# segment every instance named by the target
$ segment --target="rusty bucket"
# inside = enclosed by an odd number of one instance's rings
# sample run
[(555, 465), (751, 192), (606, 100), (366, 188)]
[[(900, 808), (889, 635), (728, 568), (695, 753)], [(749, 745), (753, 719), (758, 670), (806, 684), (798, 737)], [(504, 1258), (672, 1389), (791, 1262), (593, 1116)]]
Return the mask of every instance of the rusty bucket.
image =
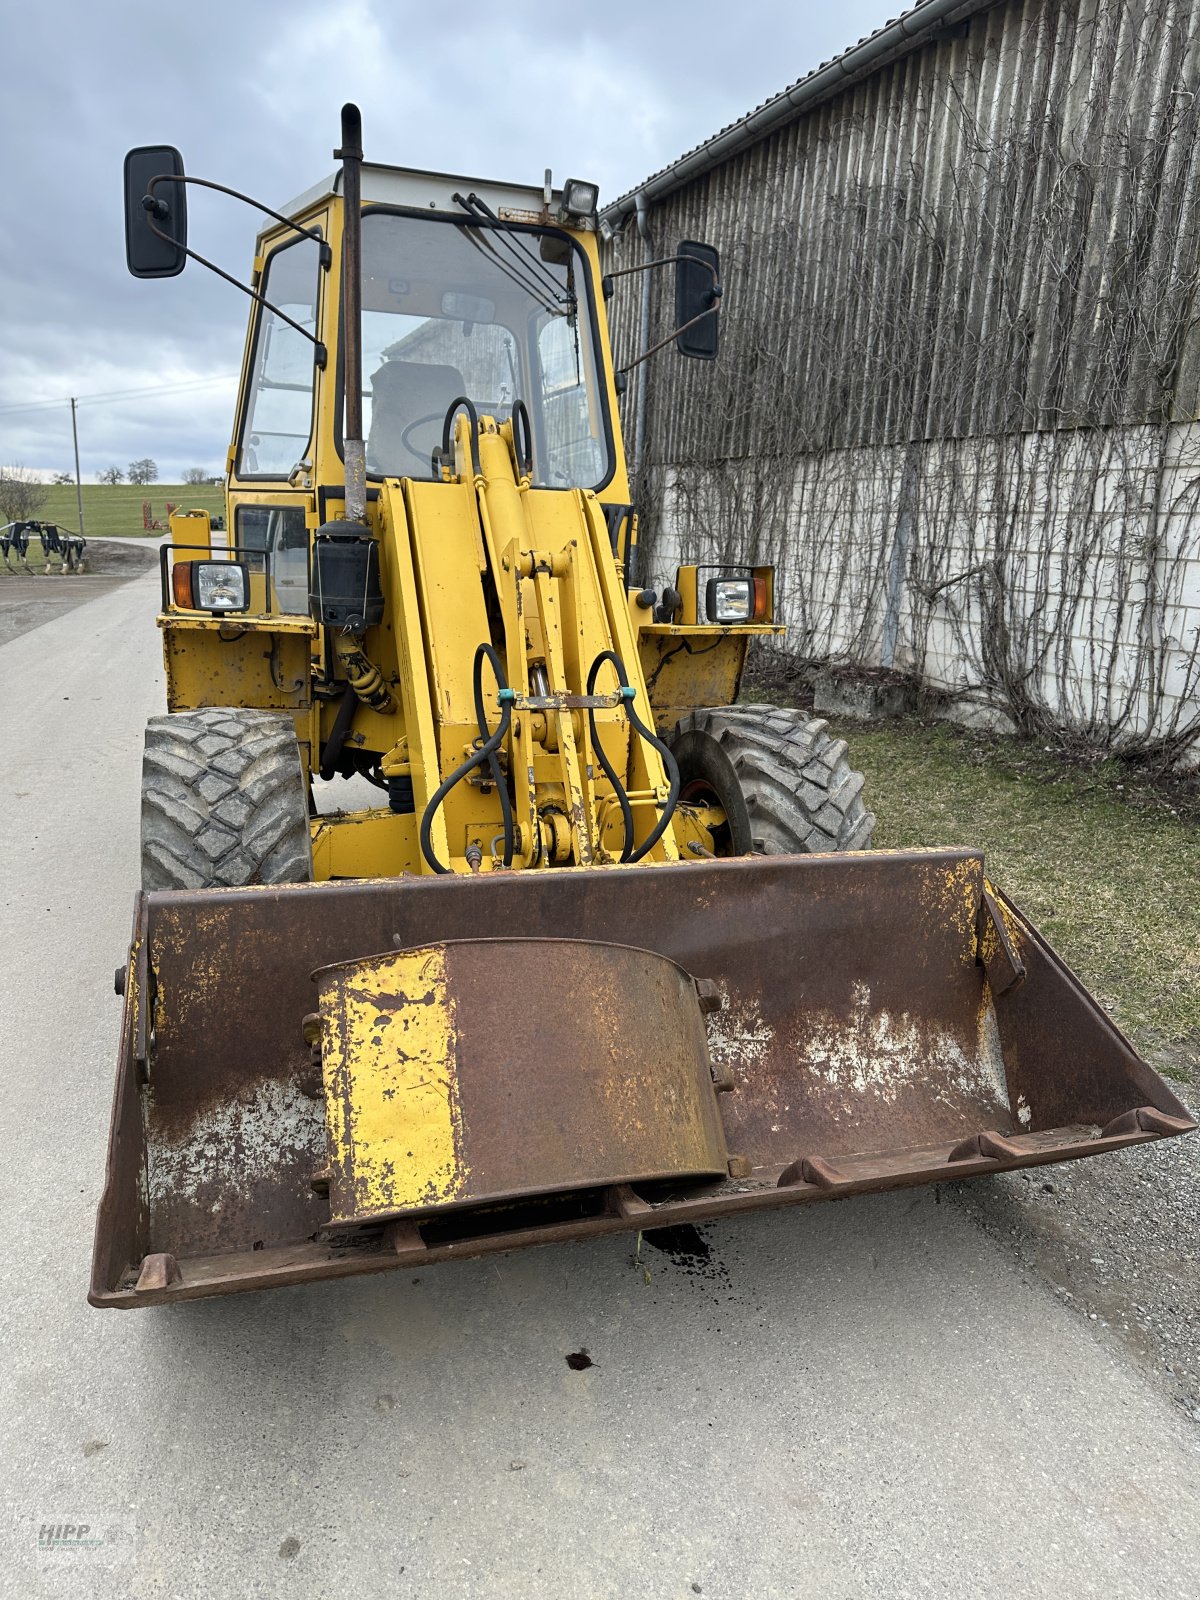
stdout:
[(1192, 1129), (1184, 1109), (1021, 914), (987, 883), (978, 853), (947, 850), (741, 859), (692, 864), (149, 894), (140, 898), (127, 974), (117, 1087), (89, 1298), (95, 1306), (130, 1307), (368, 1272), (626, 1229), (643, 1229), (1092, 1155)]

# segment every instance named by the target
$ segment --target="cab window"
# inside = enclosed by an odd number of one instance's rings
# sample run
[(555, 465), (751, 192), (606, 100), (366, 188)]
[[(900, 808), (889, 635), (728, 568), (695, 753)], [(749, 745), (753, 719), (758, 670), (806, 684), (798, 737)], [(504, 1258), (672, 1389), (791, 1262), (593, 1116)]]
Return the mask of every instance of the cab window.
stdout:
[[(253, 358), (251, 385), (239, 444), (237, 476), (285, 479), (307, 454), (311, 438), (316, 367), (313, 342), (265, 306), (260, 308)], [(315, 336), (317, 327), (319, 272), (319, 245), (315, 239), (303, 238), (278, 248), (270, 256), (259, 288), (266, 299)]]

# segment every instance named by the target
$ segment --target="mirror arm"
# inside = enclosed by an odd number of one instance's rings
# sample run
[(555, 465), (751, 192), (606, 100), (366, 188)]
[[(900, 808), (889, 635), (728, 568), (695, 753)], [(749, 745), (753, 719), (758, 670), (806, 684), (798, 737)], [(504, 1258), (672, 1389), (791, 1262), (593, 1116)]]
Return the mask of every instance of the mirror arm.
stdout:
[[(204, 266), (226, 281), (246, 294), (257, 303), (273, 313), (314, 345), (316, 365), (323, 370), (327, 363), (327, 349), (324, 343), (273, 304), (259, 291), (246, 285), (218, 266), (159, 228), (154, 219), (160, 202), (147, 207), (147, 225), (155, 235), (179, 249), (189, 258)], [(160, 181), (186, 181), (203, 183), (204, 180), (188, 179), (184, 180), (166, 175), (151, 180), (150, 190)], [(311, 238), (319, 237), (310, 231), (296, 228), (297, 232)], [(319, 241), (327, 251), (330, 247), (323, 241)], [(215, 184), (208, 187), (221, 188)]]
[[(290, 228), (303, 237), (312, 239), (318, 243), (322, 268), (328, 272), (332, 264), (332, 248), (322, 237), (319, 230), (304, 228), (290, 219), (237, 190), (213, 181), (187, 175), (161, 174), (150, 180), (148, 187), (151, 198), (159, 182), (165, 182), (198, 185), (235, 198)], [(154, 209), (156, 215), (162, 216), (161, 202), (156, 202)]]
[(681, 335), (706, 318), (718, 312), (721, 292), (719, 286), (715, 286), (713, 292), (714, 304), (674, 330), (634, 360), (618, 370), (617, 375), (623, 376), (644, 362), (667, 345), (673, 342)]
[(618, 269), (604, 274), (605, 278), (612, 279), (686, 261), (695, 265), (707, 267), (714, 280), (714, 288), (717, 288), (717, 273), (711, 262), (696, 256), (678, 254)]

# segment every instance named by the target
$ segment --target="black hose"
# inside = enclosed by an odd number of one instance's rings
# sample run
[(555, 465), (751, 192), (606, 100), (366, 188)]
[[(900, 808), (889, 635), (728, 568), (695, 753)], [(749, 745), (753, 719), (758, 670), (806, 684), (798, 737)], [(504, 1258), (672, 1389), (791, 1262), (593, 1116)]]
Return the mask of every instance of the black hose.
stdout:
[(661, 757), (669, 780), (669, 793), (656, 826), (635, 852), (630, 853), (633, 834), (632, 813), (626, 793), (605, 755), (597, 737), (594, 708), (589, 707), (589, 721), (593, 744), (602, 767), (613, 786), (621, 806), (625, 830), (625, 845), (620, 859), (624, 863), (635, 863), (643, 859), (659, 841), (670, 822), (679, 800), (681, 781), (678, 765), (672, 753), (663, 741), (643, 723), (634, 705), (636, 692), (629, 684), (623, 662), (615, 652), (606, 649), (596, 657), (589, 672), (587, 694), (593, 695), (599, 667), (607, 662), (612, 664), (617, 674), (630, 723), (643, 740), (657, 750)]
[(443, 422), (442, 441), (442, 453), (445, 458), (450, 456), (452, 427), (458, 411), (464, 408), (467, 412), (471, 428), (470, 437), (472, 464), (475, 475), (481, 475), (481, 470), (478, 439), (479, 423), (477, 410), (471, 400), (465, 396), (460, 396), (453, 401), (447, 409)]
[(331, 734), (322, 754), (320, 776), (325, 780), (332, 779), (336, 774), (353, 716), (357, 697), (353, 688), (348, 685), (343, 695)]
[(531, 425), (528, 411), (522, 399), (517, 399), (514, 403), (511, 414), (511, 425), (514, 453), (517, 461), (518, 471), (531, 478), (533, 470), (533, 450)]
[[(507, 689), (506, 678), (497, 652), (487, 643), (477, 649), (473, 679), (474, 704), (481, 738), (485, 747), (489, 739), (487, 715), (483, 700), (481, 663), (486, 655), (501, 689)], [(500, 799), (502, 812), (505, 850), (503, 864), (506, 868), (511, 867), (514, 850), (514, 831), (512, 811), (508, 790), (495, 748), (487, 754), (489, 770)]]
[[(632, 811), (625, 789), (605, 753), (598, 735), (594, 707), (588, 706), (589, 727), (593, 750), (605, 774), (612, 785), (622, 812), (624, 837), (620, 861), (624, 863), (628, 862), (633, 847), (634, 829)], [(600, 669), (608, 660), (615, 664), (622, 689), (627, 688), (627, 679), (623, 665), (613, 651), (604, 651), (593, 662), (587, 679), (586, 692), (589, 697), (594, 694), (596, 681)]]
[[(514, 833), (511, 807), (496, 753), (506, 738), (511, 720), (514, 692), (509, 688), (499, 656), (492, 646), (486, 642), (478, 645), (473, 664), (475, 702), (483, 743), (444, 780), (427, 805), (421, 819), (419, 834), (422, 855), (434, 872), (440, 875), (448, 875), (452, 870), (440, 862), (432, 848), (431, 831), (433, 818), (448, 794), (474, 768), (486, 762), (499, 790), (504, 821), (505, 845), (504, 866), (511, 866), (514, 850)], [(482, 697), (482, 663), (485, 658), (491, 665), (498, 684), (501, 707), (501, 720), (494, 734), (488, 735), (486, 717)]]

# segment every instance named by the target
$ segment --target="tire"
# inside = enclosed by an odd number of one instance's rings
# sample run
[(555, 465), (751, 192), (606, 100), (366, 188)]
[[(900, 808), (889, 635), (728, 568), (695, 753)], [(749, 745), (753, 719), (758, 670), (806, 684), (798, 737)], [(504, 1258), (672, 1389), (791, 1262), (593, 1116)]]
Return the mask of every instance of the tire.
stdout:
[(863, 801), (864, 776), (848, 766), (846, 741), (831, 737), (823, 720), (810, 720), (798, 710), (762, 704), (696, 710), (678, 722), (670, 744), (681, 771), (681, 799), (710, 800), (724, 807), (728, 822), (714, 839), (717, 855), (816, 853), (868, 849), (876, 820)]
[(312, 880), (312, 862), (306, 790), (293, 721), (285, 714), (237, 708), (190, 711), (151, 719), (146, 728), (143, 766), (141, 823), (142, 883), (145, 889), (185, 889), (304, 882)]

